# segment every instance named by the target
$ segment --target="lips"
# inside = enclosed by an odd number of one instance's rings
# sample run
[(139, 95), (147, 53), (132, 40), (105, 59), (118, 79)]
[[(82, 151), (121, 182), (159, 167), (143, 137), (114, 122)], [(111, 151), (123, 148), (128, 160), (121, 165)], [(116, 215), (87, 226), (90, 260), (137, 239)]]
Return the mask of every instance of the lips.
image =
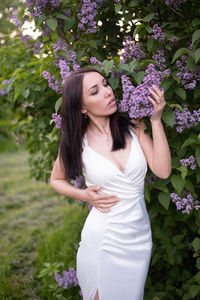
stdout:
[(111, 105), (115, 103), (115, 101), (116, 103), (115, 98), (112, 98), (108, 103), (107, 105)]

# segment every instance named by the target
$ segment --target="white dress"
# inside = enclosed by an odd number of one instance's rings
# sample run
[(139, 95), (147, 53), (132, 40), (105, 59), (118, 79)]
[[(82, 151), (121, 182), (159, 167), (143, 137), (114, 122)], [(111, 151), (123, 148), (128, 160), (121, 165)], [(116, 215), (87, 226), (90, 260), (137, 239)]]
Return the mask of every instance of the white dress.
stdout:
[(82, 155), (83, 163), (83, 172), (87, 186), (97, 185), (101, 186), (103, 193), (117, 195), (120, 200), (118, 203), (111, 207), (111, 211), (104, 213), (93, 207), (89, 213), (83, 227), (76, 259), (77, 276), (83, 296), (83, 300), (94, 300), (98, 288), (99, 300), (143, 300), (144, 288), (150, 262), (152, 247), (152, 238), (150, 222), (144, 199), (144, 179), (147, 169), (147, 162), (138, 140), (136, 134), (131, 131), (132, 138), (130, 154), (123, 173), (113, 162), (99, 154), (88, 145), (86, 135), (83, 137), (83, 151)]

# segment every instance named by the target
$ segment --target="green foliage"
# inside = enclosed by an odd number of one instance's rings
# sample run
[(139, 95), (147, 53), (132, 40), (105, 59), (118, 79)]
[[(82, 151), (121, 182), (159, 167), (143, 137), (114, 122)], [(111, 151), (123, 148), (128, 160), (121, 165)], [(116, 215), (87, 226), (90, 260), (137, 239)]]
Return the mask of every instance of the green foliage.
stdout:
[[(2, 59), (0, 63), (1, 79), (12, 79), (6, 88), (9, 93), (0, 98), (2, 107), (10, 110), (9, 121), (16, 135), (25, 135), (26, 147), (31, 155), (30, 159), (31, 173), (35, 178), (48, 180), (54, 159), (56, 158), (59, 132), (50, 121), (52, 112), (60, 112), (61, 95), (51, 90), (41, 75), (44, 70), (56, 76), (61, 86), (62, 81), (59, 70), (53, 62), (57, 58), (52, 48), (58, 37), (62, 38), (68, 49), (76, 51), (77, 57), (77, 63), (82, 62), (82, 66), (88, 66), (92, 55), (103, 63), (103, 71), (113, 88), (117, 99), (122, 99), (122, 89), (120, 78), (112, 78), (112, 71), (121, 72), (129, 77), (135, 86), (141, 83), (144, 77), (146, 68), (149, 63), (157, 63), (151, 57), (161, 47), (164, 51), (167, 66), (171, 71), (170, 76), (162, 81), (161, 85), (164, 89), (167, 105), (163, 114), (162, 118), (172, 155), (172, 174), (167, 180), (159, 179), (153, 184), (146, 182), (145, 187), (145, 196), (150, 217), (154, 244), (150, 269), (145, 292), (145, 300), (176, 299), (200, 299), (199, 283), (200, 257), (199, 248), (200, 218), (198, 210), (188, 215), (176, 210), (175, 204), (170, 201), (170, 193), (177, 193), (181, 198), (185, 189), (189, 191), (196, 200), (200, 195), (200, 123), (193, 127), (184, 129), (181, 133), (177, 132), (174, 125), (175, 114), (173, 109), (177, 108), (182, 112), (185, 105), (190, 111), (199, 109), (200, 93), (199, 81), (195, 89), (185, 89), (177, 75), (179, 70), (176, 64), (183, 54), (187, 56), (186, 65), (193, 74), (200, 62), (200, 24), (199, 19), (200, 9), (196, 1), (187, 1), (181, 4), (180, 9), (165, 5), (165, 1), (145, 1), (139, 0), (123, 1), (119, 4), (114, 5), (112, 1), (104, 0), (96, 18), (101, 21), (96, 33), (87, 35), (78, 29), (79, 20), (76, 15), (79, 11), (78, 1), (74, 0), (69, 5), (68, 1), (63, 1), (57, 9), (43, 12), (40, 17), (34, 18), (37, 27), (44, 31), (44, 21), (49, 26), (51, 36), (39, 37), (42, 47), (38, 56), (33, 54), (33, 49), (28, 47), (31, 41), (24, 45), (17, 36), (11, 40), (7, 39), (0, 51)], [(45, 257), (40, 265), (40, 270), (42, 286), (41, 294), (50, 297), (55, 291), (56, 285), (51, 282), (53, 287), (49, 289), (48, 273), (63, 262), (68, 266), (75, 258), (79, 236), (73, 228), (68, 239), (71, 243), (67, 255), (63, 256), (55, 252), (55, 255)], [(119, 54), (123, 47), (123, 42), (127, 34), (137, 40), (145, 54), (145, 58), (125, 63), (120, 63)], [(181, 166), (180, 160), (194, 154), (198, 167), (194, 170)], [(166, 34), (164, 42), (151, 38), (154, 24), (159, 25)], [(67, 17), (62, 13), (66, 9), (71, 9), (71, 16)], [(66, 51), (60, 50), (57, 54), (68, 57)], [(173, 44), (170, 39), (177, 36), (177, 42)], [(68, 231), (75, 225), (68, 224)], [(56, 249), (51, 242), (51, 249)], [(3, 117), (4, 108), (0, 113)], [(94, 68), (101, 69), (96, 64)], [(61, 237), (62, 244), (65, 237)], [(190, 42), (193, 46), (188, 48)], [(147, 177), (151, 175), (149, 170)]]

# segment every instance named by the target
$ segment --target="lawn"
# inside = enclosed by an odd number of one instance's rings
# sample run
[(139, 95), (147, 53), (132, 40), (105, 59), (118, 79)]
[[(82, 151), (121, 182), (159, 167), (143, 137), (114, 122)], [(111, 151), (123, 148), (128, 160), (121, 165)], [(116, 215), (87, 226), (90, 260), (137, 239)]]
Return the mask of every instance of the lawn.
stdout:
[[(76, 240), (78, 241), (80, 236), (80, 231), (87, 213), (87, 209), (81, 209), (78, 200), (71, 204), (66, 198), (55, 193), (48, 184), (34, 180), (29, 177), (28, 154), (22, 150), (14, 152), (5, 152), (0, 153), (0, 230), (1, 234), (0, 245), (0, 299), (35, 299), (53, 299), (52, 297), (40, 296), (49, 294), (43, 291), (37, 276), (44, 262), (52, 262), (56, 260), (61, 261), (64, 252), (66, 231), (71, 221), (75, 218), (77, 224), (77, 215), (81, 221), (78, 224)], [(75, 254), (78, 246), (76, 241), (74, 251), (71, 260), (74, 260)], [(60, 239), (55, 246), (56, 236), (58, 238), (60, 232)], [(57, 249), (59, 242), (59, 254), (53, 249)]]

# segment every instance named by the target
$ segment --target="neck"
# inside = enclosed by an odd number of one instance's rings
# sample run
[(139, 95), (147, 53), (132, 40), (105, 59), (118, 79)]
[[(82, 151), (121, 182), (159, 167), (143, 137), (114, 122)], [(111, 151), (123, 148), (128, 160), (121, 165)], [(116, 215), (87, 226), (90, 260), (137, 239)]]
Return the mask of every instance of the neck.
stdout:
[(105, 117), (93, 118), (90, 117), (89, 125), (89, 129), (95, 134), (100, 135), (111, 135), (110, 126), (110, 119), (109, 117)]

